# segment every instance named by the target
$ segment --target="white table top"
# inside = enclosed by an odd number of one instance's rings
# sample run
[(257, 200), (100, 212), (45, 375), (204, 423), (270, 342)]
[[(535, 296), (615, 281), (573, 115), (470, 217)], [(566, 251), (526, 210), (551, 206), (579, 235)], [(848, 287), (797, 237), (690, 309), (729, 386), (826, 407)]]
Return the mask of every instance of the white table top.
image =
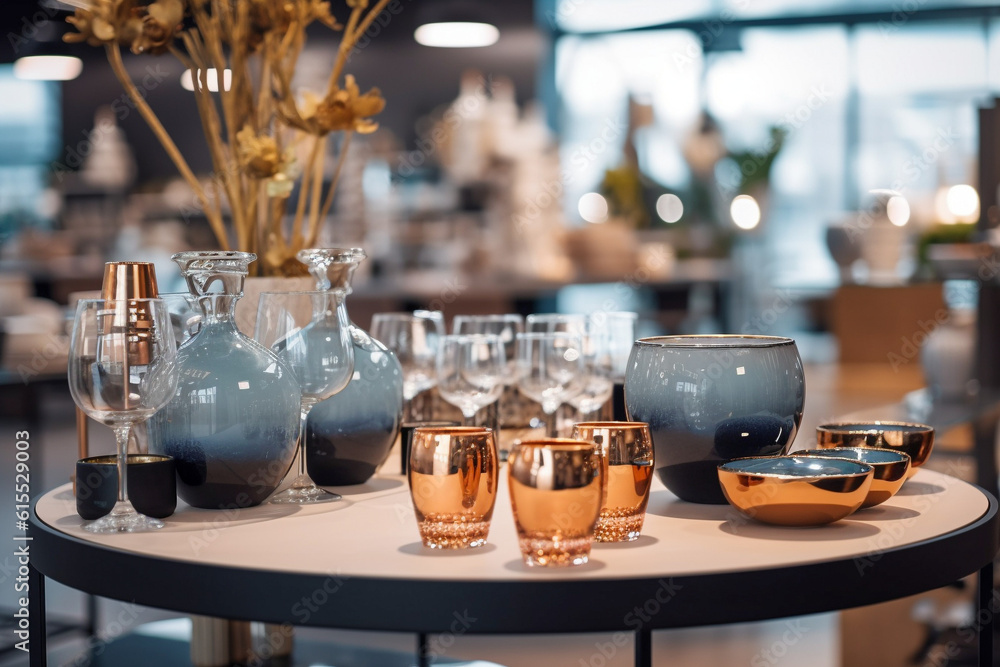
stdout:
[(863, 510), (835, 524), (812, 528), (792, 528), (763, 525), (746, 519), (729, 506), (691, 504), (678, 500), (655, 479), (641, 539), (629, 544), (595, 544), (589, 564), (570, 568), (527, 568), (521, 564), (507, 488), (506, 471), (501, 469), (499, 496), (487, 545), (482, 548), (443, 552), (426, 549), (420, 543), (405, 478), (393, 475), (377, 476), (364, 485), (336, 489), (345, 496), (341, 502), (309, 507), (269, 505), (230, 511), (198, 510), (181, 504), (160, 532), (96, 536), (83, 531), (69, 484), (51, 491), (37, 501), (37, 519), (73, 538), (159, 558), (241, 568), (359, 577), (465, 581), (523, 581), (649, 578), (731, 572), (801, 565), (858, 557), (935, 538), (974, 522), (989, 509), (988, 499), (977, 487), (943, 474), (921, 469), (894, 498), (879, 506)]

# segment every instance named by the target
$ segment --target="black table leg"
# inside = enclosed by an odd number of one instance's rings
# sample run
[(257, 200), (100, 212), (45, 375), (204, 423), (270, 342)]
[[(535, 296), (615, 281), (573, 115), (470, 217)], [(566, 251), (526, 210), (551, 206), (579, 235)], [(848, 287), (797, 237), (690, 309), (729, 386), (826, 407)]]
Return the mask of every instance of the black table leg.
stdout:
[(634, 661), (635, 667), (652, 667), (652, 659), (651, 630), (644, 628), (635, 632), (635, 646)]
[(29, 667), (47, 667), (47, 633), (45, 609), (45, 576), (29, 564), (29, 613), (31, 621), (30, 652)]
[[(993, 562), (991, 561), (984, 566), (978, 573), (978, 594), (977, 617), (979, 648), (979, 667), (991, 667), (993, 663), (993, 616), (995, 612), (992, 607), (993, 601)], [(983, 618), (982, 625), (979, 625), (979, 620)]]
[(425, 633), (418, 633), (417, 638), (418, 645), (417, 649), (418, 667), (430, 667), (430, 661), (428, 653), (427, 636)]
[(97, 617), (98, 613), (97, 596), (90, 594), (85, 594), (86, 618), (84, 630), (88, 636), (93, 638), (96, 634)]

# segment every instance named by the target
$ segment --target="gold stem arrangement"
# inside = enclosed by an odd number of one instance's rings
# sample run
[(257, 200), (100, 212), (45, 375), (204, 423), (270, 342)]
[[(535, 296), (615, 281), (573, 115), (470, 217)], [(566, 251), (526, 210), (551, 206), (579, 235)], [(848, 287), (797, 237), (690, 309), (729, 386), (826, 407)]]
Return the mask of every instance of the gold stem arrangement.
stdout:
[[(376, 87), (362, 94), (352, 75), (344, 73), (346, 65), (359, 40), (388, 5), (390, 0), (340, 0), (83, 0), (74, 0), (75, 13), (67, 19), (77, 31), (66, 34), (65, 41), (103, 45), (113, 72), (199, 202), (220, 247), (258, 252), (260, 260), (255, 268), (267, 275), (283, 275), (304, 270), (294, 257), (299, 249), (316, 244), (329, 214), (353, 135), (373, 132), (378, 125), (370, 118), (382, 111), (385, 103)], [(196, 106), (214, 170), (208, 186), (203, 185), (125, 69), (121, 53), (122, 44), (134, 52), (156, 56), (169, 53), (191, 72)], [(342, 33), (325, 90), (309, 93), (293, 90), (293, 81), (310, 25), (317, 22)], [(338, 146), (331, 183), (324, 188), (324, 164), (330, 144)], [(331, 10), (333, 3), (348, 11), (343, 25), (337, 21)], [(214, 70), (219, 84), (216, 91), (209, 88), (210, 70)], [(288, 203), (296, 186), (299, 200), (293, 211)], [(333, 133), (344, 133), (339, 142), (329, 140)], [(298, 164), (295, 155), (306, 157)]]
[(118, 44), (108, 44), (106, 50), (112, 69), (121, 84), (174, 163), (180, 173), (195, 193), (221, 246), (228, 250), (227, 238), (221, 218), (216, 216), (210, 206), (204, 190), (177, 147), (145, 99), (135, 86), (124, 66)]

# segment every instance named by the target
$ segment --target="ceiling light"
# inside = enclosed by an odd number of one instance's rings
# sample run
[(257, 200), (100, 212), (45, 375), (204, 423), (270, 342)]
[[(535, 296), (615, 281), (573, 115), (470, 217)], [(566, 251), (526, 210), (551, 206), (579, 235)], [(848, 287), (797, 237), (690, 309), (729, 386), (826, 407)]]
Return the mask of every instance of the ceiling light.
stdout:
[(886, 204), (886, 214), (890, 222), (894, 225), (900, 227), (905, 226), (910, 218), (910, 208), (906, 199), (900, 195), (891, 196)]
[[(216, 68), (209, 68), (206, 72), (207, 85), (210, 92), (219, 92), (218, 75)], [(195, 91), (192, 70), (188, 69), (181, 76), (181, 84), (184, 89), (190, 91)], [(224, 90), (228, 91), (231, 87), (232, 71), (225, 68), (223, 75)], [(201, 81), (201, 77), (199, 73), (199, 85)]]
[(742, 229), (747, 230), (753, 229), (759, 224), (761, 217), (761, 211), (757, 202), (752, 196), (746, 195), (738, 195), (731, 204), (730, 212), (733, 222)]
[(592, 223), (601, 223), (607, 221), (609, 213), (609, 206), (607, 200), (601, 194), (594, 192), (590, 192), (583, 195), (578, 202), (578, 210), (582, 218), (586, 221)]
[(449, 48), (468, 48), (489, 46), (497, 42), (499, 38), (499, 29), (490, 23), (461, 21), (439, 22), (423, 24), (416, 29), (414, 37), (417, 42), (425, 46)]
[(57, 55), (34, 55), (20, 58), (15, 62), (13, 70), (16, 78), (26, 80), (65, 81), (77, 78), (82, 70), (83, 64), (81, 59), (75, 56)]
[(657, 214), (664, 222), (672, 224), (680, 220), (683, 215), (684, 209), (682, 201), (677, 195), (670, 193), (661, 195), (657, 200), (656, 205)]

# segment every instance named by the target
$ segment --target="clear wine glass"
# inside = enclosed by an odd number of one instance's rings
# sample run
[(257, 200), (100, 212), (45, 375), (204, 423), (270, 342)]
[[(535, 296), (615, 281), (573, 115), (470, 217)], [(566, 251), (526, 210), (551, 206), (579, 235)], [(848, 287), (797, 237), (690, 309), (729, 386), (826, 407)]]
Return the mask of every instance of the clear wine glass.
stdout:
[(528, 315), (525, 320), (525, 332), (564, 332), (576, 334), (581, 336), (585, 335), (587, 324), (587, 316), (580, 314), (537, 313)]
[(636, 339), (636, 328), (639, 315), (635, 312), (623, 311), (614, 311), (612, 312), (598, 312), (590, 315), (591, 319), (599, 323), (603, 322), (607, 333), (607, 353), (610, 358), (613, 382), (617, 384), (623, 384), (632, 347)]
[(109, 514), (84, 526), (87, 531), (97, 533), (139, 532), (163, 528), (163, 522), (138, 513), (128, 499), (127, 472), (127, 443), (133, 426), (147, 419), (168, 403), (175, 393), (177, 384), (176, 343), (165, 304), (158, 299), (113, 300), (80, 300), (75, 314), (68, 371), (69, 386), (74, 401), (88, 416), (111, 427), (115, 433), (117, 448), (118, 500)]
[(507, 369), (504, 349), (499, 336), (477, 334), (445, 335), (441, 340), (436, 366), (438, 389), (443, 399), (461, 409), (467, 425), (472, 425), (477, 411), (499, 399), (503, 389), (503, 382)]
[(548, 431), (551, 436), (557, 435), (555, 413), (560, 405), (579, 391), (584, 368), (581, 335), (564, 332), (525, 332), (517, 335), (517, 353), (518, 385), (521, 391), (530, 398), (540, 403), (547, 418)]
[(583, 369), (579, 384), (579, 390), (565, 401), (576, 410), (578, 418), (582, 420), (599, 409), (611, 398), (614, 384), (612, 377), (613, 373), (608, 334), (608, 321), (605, 313), (596, 313), (591, 315), (575, 314), (533, 314), (528, 316), (526, 323), (528, 332), (566, 332), (579, 335), (581, 339), (581, 351), (583, 358)]
[(569, 398), (567, 402), (577, 411), (577, 421), (584, 421), (602, 408), (612, 396), (613, 386), (613, 369), (606, 319), (592, 314), (585, 319), (584, 333), (581, 340), (583, 359), (583, 369), (579, 392)]
[(315, 404), (341, 391), (350, 381), (355, 369), (350, 327), (344, 300), (346, 293), (342, 290), (262, 293), (259, 300), (254, 339), (269, 348), (289, 367), (299, 384), (301, 393), (301, 420), (297, 475), (289, 488), (273, 496), (268, 502), (284, 504), (311, 504), (339, 500), (341, 496), (318, 487), (307, 473), (305, 461), (306, 422), (310, 411)]
[(412, 400), (419, 394), (435, 386), (437, 382), (436, 361), (440, 339), (445, 333), (443, 316), (440, 311), (417, 310), (412, 312), (380, 313), (374, 315), (372, 321), (372, 335), (396, 354), (403, 371), (403, 390), (409, 421), (414, 420)]
[[(498, 336), (503, 347), (508, 366), (513, 372), (516, 362), (516, 334), (524, 332), (524, 318), (518, 314), (497, 314), (493, 315), (457, 315), (453, 318), (452, 327), (453, 334), (473, 334), (494, 335)], [(504, 383), (512, 384), (512, 380)]]

